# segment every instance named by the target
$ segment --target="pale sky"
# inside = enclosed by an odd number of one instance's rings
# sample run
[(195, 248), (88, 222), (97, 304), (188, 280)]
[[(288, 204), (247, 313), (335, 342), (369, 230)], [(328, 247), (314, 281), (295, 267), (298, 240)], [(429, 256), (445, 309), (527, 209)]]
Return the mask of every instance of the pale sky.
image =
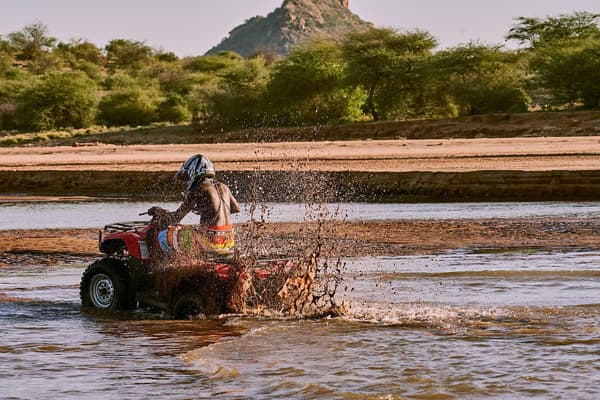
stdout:
[[(110, 40), (120, 38), (141, 41), (152, 47), (174, 52), (180, 56), (190, 56), (201, 55), (225, 38), (229, 31), (251, 17), (258, 15), (265, 16), (283, 3), (282, 0), (13, 0), (0, 0), (0, 35), (4, 36), (38, 20), (48, 27), (50, 35), (64, 42), (76, 38), (84, 38), (103, 48)], [(453, 46), (473, 40), (488, 44), (504, 44), (504, 38), (517, 16), (538, 17), (583, 11), (600, 13), (600, 0), (382, 0), (350, 0), (350, 9), (356, 14), (379, 27), (390, 27), (400, 29), (421, 29), (429, 32), (437, 38), (441, 47)]]

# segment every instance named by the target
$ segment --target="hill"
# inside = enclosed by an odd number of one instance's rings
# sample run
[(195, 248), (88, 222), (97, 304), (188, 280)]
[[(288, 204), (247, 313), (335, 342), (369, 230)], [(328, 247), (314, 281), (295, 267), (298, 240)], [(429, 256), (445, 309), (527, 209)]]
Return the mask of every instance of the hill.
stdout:
[(285, 0), (281, 6), (266, 16), (256, 16), (248, 20), (243, 24), (233, 29), (225, 39), (218, 45), (209, 50), (206, 54), (215, 54), (221, 51), (233, 51), (245, 57), (249, 57), (258, 52), (263, 52), (267, 54), (287, 55), (293, 47), (313, 38), (322, 38), (335, 39), (340, 38), (353, 31), (364, 31), (373, 25), (363, 20), (349, 10), (348, 0)]

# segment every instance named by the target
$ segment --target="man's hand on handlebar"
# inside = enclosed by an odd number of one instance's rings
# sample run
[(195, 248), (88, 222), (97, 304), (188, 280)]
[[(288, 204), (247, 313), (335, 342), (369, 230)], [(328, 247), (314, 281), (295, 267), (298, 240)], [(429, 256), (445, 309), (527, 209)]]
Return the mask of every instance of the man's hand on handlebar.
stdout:
[(161, 217), (165, 216), (168, 212), (168, 211), (160, 207), (154, 206), (149, 209), (147, 209), (149, 210), (145, 213), (153, 217)]

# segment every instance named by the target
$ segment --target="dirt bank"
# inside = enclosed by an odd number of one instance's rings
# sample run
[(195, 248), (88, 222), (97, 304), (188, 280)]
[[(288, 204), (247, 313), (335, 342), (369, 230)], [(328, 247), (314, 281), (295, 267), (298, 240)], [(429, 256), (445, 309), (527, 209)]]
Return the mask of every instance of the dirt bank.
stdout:
[(463, 172), (483, 170), (523, 170), (532, 171), (559, 170), (596, 170), (600, 156), (600, 136), (566, 137), (482, 139), (390, 140), (366, 141), (256, 143), (185, 145), (137, 145), (129, 146), (101, 145), (85, 147), (34, 147), (0, 148), (0, 171), (37, 171), (41, 170), (80, 171), (90, 170), (103, 171), (176, 171), (180, 164), (192, 154), (200, 153), (209, 157), (220, 171), (252, 171), (258, 169), (265, 171), (357, 171), (380, 172)]
[[(218, 178), (230, 186), (238, 200), (243, 201), (305, 202), (309, 197), (306, 192), (307, 188), (314, 190), (326, 201), (405, 202), (517, 201), (594, 201), (600, 199), (600, 171), (497, 171), (450, 172), (379, 172), (332, 172), (306, 173), (291, 171), (267, 171), (255, 173), (235, 171), (221, 172)], [(111, 171), (0, 171), (0, 194), (9, 199), (11, 194), (24, 194), (46, 196), (93, 196), (126, 198), (143, 201), (180, 201), (183, 187), (172, 181), (173, 172)]]
[(120, 128), (115, 131), (105, 130), (93, 133), (97, 129), (62, 132), (47, 132), (0, 135), (0, 146), (12, 146), (20, 144), (42, 144), (46, 146), (65, 146), (95, 144), (99, 143), (123, 145), (146, 144), (174, 144), (269, 142), (322, 141), (331, 140), (373, 140), (396, 139), (471, 138), (536, 137), (561, 136), (584, 136), (600, 134), (600, 111), (565, 111), (563, 112), (534, 112), (519, 114), (503, 114), (483, 115), (446, 119), (391, 121), (325, 126), (310, 126), (295, 128), (256, 128), (237, 131), (205, 131), (190, 125), (158, 127)]
[[(342, 255), (347, 257), (366, 256), (393, 256), (415, 254), (433, 254), (456, 249), (470, 249), (478, 251), (495, 251), (499, 249), (518, 251), (562, 249), (584, 249), (597, 248), (600, 229), (600, 220), (572, 218), (525, 218), (521, 219), (449, 220), (412, 220), (356, 222), (335, 223), (328, 235), (327, 243), (334, 243)], [(98, 256), (97, 247), (98, 231), (94, 229), (49, 229), (45, 230), (0, 230), (0, 268), (8, 268), (16, 266), (31, 267), (38, 265), (51, 265), (63, 263), (86, 262)], [(315, 224), (285, 223), (268, 223), (260, 234), (265, 243), (278, 243), (273, 252), (294, 255), (306, 250), (306, 234), (316, 229)], [(248, 225), (238, 225), (237, 236), (242, 239), (248, 230)]]
[(191, 154), (203, 153), (214, 161), (220, 178), (231, 186), (242, 201), (251, 199), (252, 189), (257, 187), (259, 199), (267, 201), (300, 201), (304, 189), (317, 183), (332, 196), (332, 201), (463, 201), (521, 200), (600, 200), (600, 137), (589, 137), (405, 140), (280, 143), (263, 143), (184, 145), (159, 145), (67, 147), (38, 147), (0, 148), (0, 194), (31, 194), (57, 196), (124, 196), (136, 198), (175, 199), (181, 188), (174, 187), (171, 179), (181, 162)]

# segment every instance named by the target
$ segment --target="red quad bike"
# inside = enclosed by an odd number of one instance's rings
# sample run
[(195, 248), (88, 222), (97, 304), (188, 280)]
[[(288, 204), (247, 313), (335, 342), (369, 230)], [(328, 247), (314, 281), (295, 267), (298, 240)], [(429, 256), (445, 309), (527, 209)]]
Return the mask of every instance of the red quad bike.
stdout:
[(114, 223), (105, 226), (99, 233), (99, 250), (106, 255), (95, 261), (87, 267), (81, 278), (80, 295), (83, 307), (90, 309), (113, 310), (124, 310), (137, 308), (158, 309), (168, 318), (185, 319), (200, 315), (213, 315), (235, 311), (231, 307), (234, 290), (244, 280), (252, 280), (255, 294), (259, 292), (273, 296), (284, 283), (287, 275), (295, 264), (294, 260), (282, 258), (278, 259), (258, 259), (250, 270), (240, 267), (240, 258), (224, 259), (205, 257), (192, 261), (193, 268), (190, 268), (189, 259), (179, 267), (176, 258), (172, 258), (166, 269), (164, 264), (170, 260), (161, 253), (158, 241), (159, 228), (163, 226), (158, 215), (153, 215), (152, 221), (135, 221)]

